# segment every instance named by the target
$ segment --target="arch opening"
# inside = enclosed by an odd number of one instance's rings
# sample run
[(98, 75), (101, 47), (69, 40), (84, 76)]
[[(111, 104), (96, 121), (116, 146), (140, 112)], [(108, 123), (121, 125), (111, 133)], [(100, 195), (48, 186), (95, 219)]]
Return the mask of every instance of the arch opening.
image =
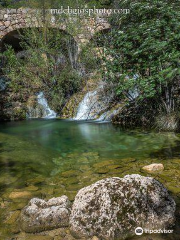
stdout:
[(21, 40), (20, 35), (23, 34), (23, 30), (21, 29), (18, 30), (14, 30), (6, 34), (3, 38), (1, 42), (2, 50), (3, 53), (7, 48), (6, 46), (8, 45), (12, 46), (12, 47), (16, 53), (23, 50), (20, 43), (21, 43)]

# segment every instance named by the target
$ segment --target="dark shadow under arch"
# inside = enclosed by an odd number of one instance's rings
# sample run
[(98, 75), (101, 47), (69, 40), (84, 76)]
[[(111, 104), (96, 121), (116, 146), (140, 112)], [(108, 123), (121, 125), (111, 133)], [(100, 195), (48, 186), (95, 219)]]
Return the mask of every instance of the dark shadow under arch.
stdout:
[[(24, 35), (26, 30), (29, 29), (42, 29), (40, 28), (22, 28), (20, 29), (14, 30), (6, 34), (1, 40), (0, 46), (1, 52), (3, 52), (8, 48), (5, 46), (9, 45), (12, 46), (12, 47), (16, 53), (20, 52), (24, 50), (22, 46), (21, 45), (21, 35)], [(72, 42), (77, 46), (78, 46), (76, 41), (73, 36), (68, 33), (64, 30), (56, 28), (50, 28), (50, 30), (55, 31), (58, 33), (59, 32), (63, 34), (65, 35), (63, 36), (68, 36), (71, 42)]]

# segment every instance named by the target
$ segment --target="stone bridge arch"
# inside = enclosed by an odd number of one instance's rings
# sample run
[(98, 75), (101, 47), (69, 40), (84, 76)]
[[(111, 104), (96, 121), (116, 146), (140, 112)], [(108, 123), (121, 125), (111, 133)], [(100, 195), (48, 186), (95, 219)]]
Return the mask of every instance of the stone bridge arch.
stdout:
[[(30, 28), (35, 28), (33, 27), (39, 28), (43, 26), (43, 19), (39, 19), (39, 11), (41, 10), (31, 9), (2, 9), (4, 10), (0, 10), (0, 50), (2, 50), (2, 43), (6, 36), (19, 29)], [(82, 45), (87, 43), (93, 36), (93, 35), (99, 31), (101, 31), (104, 29), (109, 29), (110, 25), (107, 18), (103, 18), (100, 16), (96, 16), (98, 17), (88, 18), (83, 18), (81, 19), (81, 23), (79, 27), (80, 29), (77, 34), (73, 35), (73, 33), (69, 31), (69, 27), (67, 22), (59, 21), (61, 22), (55, 23), (50, 21), (50, 27), (58, 29), (66, 32), (71, 35), (75, 40), (78, 46), (79, 51), (80, 50)]]

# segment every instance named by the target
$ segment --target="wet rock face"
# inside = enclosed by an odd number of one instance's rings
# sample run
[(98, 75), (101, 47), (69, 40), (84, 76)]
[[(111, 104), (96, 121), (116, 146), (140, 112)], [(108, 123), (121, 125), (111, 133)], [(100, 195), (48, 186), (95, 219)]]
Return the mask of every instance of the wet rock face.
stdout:
[(48, 201), (47, 202), (41, 199), (37, 198), (33, 198), (29, 203), (22, 211), (20, 217), (20, 226), (23, 231), (30, 233), (40, 232), (42, 231), (54, 229), (61, 227), (65, 227), (69, 225), (69, 218), (71, 206), (71, 204), (67, 196), (61, 196), (63, 197), (53, 198)]
[(70, 223), (71, 233), (78, 238), (84, 237), (88, 238), (89, 237), (96, 236), (103, 239), (125, 239), (128, 237), (135, 235), (135, 231), (136, 227), (140, 227), (148, 229), (162, 229), (170, 227), (175, 221), (175, 203), (161, 183), (152, 178), (138, 175), (128, 175), (123, 178), (110, 178), (96, 182), (96, 183), (84, 188), (79, 191), (75, 198), (70, 218)]

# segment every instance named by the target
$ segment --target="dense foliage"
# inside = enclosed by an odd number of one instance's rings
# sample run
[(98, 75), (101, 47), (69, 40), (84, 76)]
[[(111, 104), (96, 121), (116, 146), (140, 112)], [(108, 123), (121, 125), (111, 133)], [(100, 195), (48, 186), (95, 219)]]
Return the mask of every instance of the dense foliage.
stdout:
[(125, 0), (120, 3), (121, 7), (130, 7), (130, 14), (124, 15), (119, 18), (112, 18), (111, 20), (113, 27), (107, 38), (104, 50), (105, 54), (104, 60), (106, 64), (106, 71), (105, 77), (106, 81), (113, 82), (115, 83), (117, 95), (128, 98), (132, 100), (135, 96), (138, 99), (157, 98), (157, 103), (163, 112), (170, 114), (179, 108), (177, 95), (179, 90), (179, 78), (180, 70), (179, 66), (180, 54), (180, 13), (177, 1), (153, 1), (145, 0), (141, 1), (137, 0), (133, 1)]
[(76, 56), (77, 52), (77, 47), (75, 42), (71, 36), (58, 30), (48, 28), (44, 26), (44, 28), (38, 29), (27, 29), (20, 33), (21, 41), (22, 51), (17, 54), (11, 46), (7, 46), (7, 50), (3, 54), (5, 61), (3, 71), (5, 75), (10, 81), (10, 88), (13, 93), (20, 95), (22, 99), (29, 96), (37, 93), (41, 91), (45, 92), (46, 96), (54, 109), (59, 113), (67, 100), (74, 92), (78, 91), (81, 85), (82, 78), (77, 68)]

